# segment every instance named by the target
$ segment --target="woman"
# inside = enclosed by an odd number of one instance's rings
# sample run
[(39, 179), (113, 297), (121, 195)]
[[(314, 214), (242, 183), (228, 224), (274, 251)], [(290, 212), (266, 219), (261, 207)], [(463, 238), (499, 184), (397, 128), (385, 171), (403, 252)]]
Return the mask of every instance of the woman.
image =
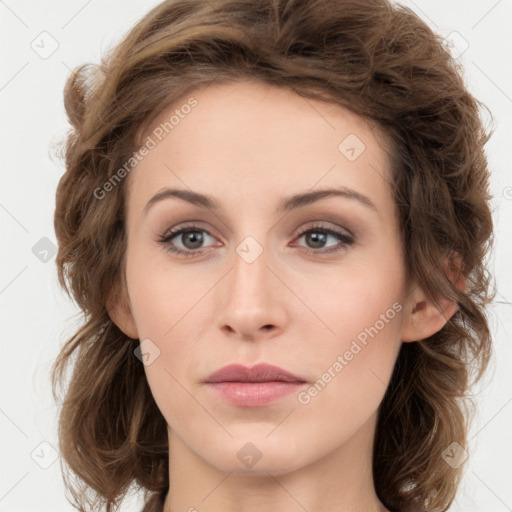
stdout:
[(381, 0), (221, 0), (171, 0), (154, 7), (98, 66), (81, 66), (70, 76), (64, 94), (72, 129), (66, 141), (66, 171), (58, 185), (55, 217), (59, 279), (86, 314), (84, 325), (66, 344), (54, 365), (54, 390), (73, 354), (76, 358), (60, 416), (59, 438), (62, 456), (78, 481), (67, 483), (80, 510), (90, 510), (95, 499), (109, 512), (134, 484), (149, 499), (144, 511), (380, 511), (445, 510), (453, 502), (464, 468), (469, 415), (466, 407), (471, 385), (483, 375), (491, 354), (491, 338), (484, 310), (491, 299), (485, 258), (493, 238), (485, 145), (490, 135), (484, 132), (478, 114), (479, 102), (469, 94), (443, 42), (409, 9)]

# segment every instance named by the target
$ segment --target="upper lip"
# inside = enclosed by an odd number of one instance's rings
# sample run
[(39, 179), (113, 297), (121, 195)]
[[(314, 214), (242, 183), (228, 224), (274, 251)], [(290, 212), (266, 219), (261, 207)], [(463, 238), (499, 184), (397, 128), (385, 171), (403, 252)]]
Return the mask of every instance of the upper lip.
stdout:
[(210, 375), (205, 381), (206, 383), (229, 382), (268, 382), (273, 381), (296, 382), (305, 382), (303, 379), (279, 367), (265, 363), (261, 363), (252, 367), (248, 367), (238, 364), (230, 364), (221, 368)]

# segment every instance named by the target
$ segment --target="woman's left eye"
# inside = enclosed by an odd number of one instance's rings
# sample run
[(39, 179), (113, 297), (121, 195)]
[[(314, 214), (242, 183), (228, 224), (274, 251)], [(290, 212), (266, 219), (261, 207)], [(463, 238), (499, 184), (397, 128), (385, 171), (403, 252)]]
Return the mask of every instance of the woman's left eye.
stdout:
[(298, 240), (307, 234), (306, 239), (314, 244), (324, 244), (329, 237), (338, 240), (339, 243), (328, 249), (317, 250), (313, 250), (306, 248), (308, 252), (318, 253), (323, 254), (339, 252), (350, 246), (354, 245), (355, 241), (351, 236), (342, 232), (320, 225), (314, 226), (301, 230), (298, 236)]
[[(158, 238), (158, 242), (164, 245), (167, 251), (186, 257), (202, 254), (205, 250), (199, 247), (203, 244), (205, 239), (204, 232), (208, 236), (213, 238), (211, 234), (207, 231), (198, 226), (187, 226), (182, 228), (169, 231)], [(306, 240), (316, 246), (312, 248), (306, 248), (306, 252), (324, 254), (329, 253), (338, 252), (354, 244), (354, 240), (351, 236), (323, 226), (319, 225), (304, 229), (297, 235), (298, 240), (306, 235)], [(339, 243), (328, 249), (322, 247), (330, 237), (339, 241)], [(175, 245), (174, 239), (181, 240), (182, 248)]]

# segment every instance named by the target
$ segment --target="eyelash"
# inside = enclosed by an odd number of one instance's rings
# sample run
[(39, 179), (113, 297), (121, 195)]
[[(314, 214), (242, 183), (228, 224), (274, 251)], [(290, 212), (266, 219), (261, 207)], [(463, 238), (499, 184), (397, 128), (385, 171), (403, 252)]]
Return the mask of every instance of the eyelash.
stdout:
[[(349, 246), (352, 246), (355, 242), (351, 237), (335, 230), (326, 227), (322, 225), (317, 225), (310, 227), (301, 229), (297, 237), (299, 239), (305, 234), (311, 232), (315, 232), (333, 236), (343, 243), (330, 249), (318, 250), (303, 248), (305, 252), (309, 253), (322, 254), (334, 253), (339, 252)], [(165, 246), (166, 250), (184, 257), (189, 257), (205, 253), (205, 249), (195, 250), (183, 250), (172, 246), (169, 242), (174, 238), (184, 233), (198, 231), (206, 233), (210, 236), (213, 236), (207, 230), (195, 225), (183, 227), (179, 229), (169, 231), (158, 237), (158, 242)]]

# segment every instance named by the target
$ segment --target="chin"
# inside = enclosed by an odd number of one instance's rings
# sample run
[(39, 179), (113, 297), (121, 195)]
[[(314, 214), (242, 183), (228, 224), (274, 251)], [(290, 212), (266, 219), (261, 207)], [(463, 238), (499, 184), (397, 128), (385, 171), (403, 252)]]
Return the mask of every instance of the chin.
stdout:
[(275, 435), (273, 439), (268, 438), (268, 430), (264, 435), (254, 436), (248, 435), (235, 437), (224, 443), (215, 443), (215, 448), (202, 456), (209, 464), (224, 472), (230, 472), (240, 475), (263, 476), (284, 474), (297, 470), (308, 463), (304, 458), (307, 454), (302, 447), (297, 445), (294, 438)]

